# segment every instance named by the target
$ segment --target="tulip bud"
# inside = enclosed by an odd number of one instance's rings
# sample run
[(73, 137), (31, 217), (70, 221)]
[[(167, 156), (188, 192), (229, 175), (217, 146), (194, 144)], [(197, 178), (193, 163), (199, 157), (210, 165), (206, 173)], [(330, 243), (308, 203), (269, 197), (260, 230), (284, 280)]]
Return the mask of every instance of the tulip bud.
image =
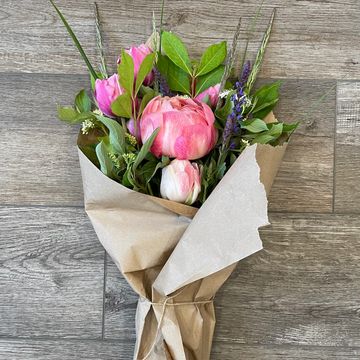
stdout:
[(204, 101), (206, 97), (208, 97), (210, 106), (213, 107), (215, 107), (217, 103), (219, 98), (220, 84), (217, 84), (217, 85), (210, 87), (198, 95), (196, 98), (199, 101)]
[(107, 79), (97, 79), (95, 83), (95, 97), (100, 110), (106, 115), (112, 117), (114, 115), (111, 109), (111, 104), (117, 97), (123, 93), (123, 89), (120, 87), (118, 74), (115, 74)]
[(181, 160), (175, 159), (167, 166), (163, 168), (160, 188), (161, 196), (166, 199), (190, 205), (196, 201), (201, 190), (201, 177), (198, 165), (187, 160)]
[[(138, 73), (141, 65), (146, 56), (153, 52), (152, 51), (151, 49), (148, 45), (144, 44), (142, 44), (138, 46), (130, 47), (129, 49), (125, 50), (132, 58), (134, 63), (134, 74), (136, 80), (136, 78)], [(152, 70), (146, 77), (143, 83), (146, 86), (150, 86), (154, 79), (154, 73)], [(120, 57), (117, 62), (118, 64), (122, 61)]]

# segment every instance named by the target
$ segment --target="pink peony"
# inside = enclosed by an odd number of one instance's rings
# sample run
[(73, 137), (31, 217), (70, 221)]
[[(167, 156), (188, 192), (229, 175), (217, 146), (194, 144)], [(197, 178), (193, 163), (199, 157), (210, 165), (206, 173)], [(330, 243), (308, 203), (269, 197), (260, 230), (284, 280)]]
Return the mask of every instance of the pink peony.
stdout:
[[(136, 78), (141, 64), (145, 57), (152, 52), (151, 48), (145, 44), (142, 44), (136, 47), (135, 46), (125, 50), (132, 58), (134, 63), (134, 70), (135, 80)], [(154, 73), (152, 70), (146, 77), (143, 83), (146, 86), (148, 86), (153, 82), (154, 78)], [(121, 61), (121, 58), (118, 59), (118, 65)]]
[(95, 97), (98, 104), (100, 110), (106, 115), (111, 117), (114, 116), (111, 109), (111, 104), (117, 97), (123, 93), (123, 89), (120, 87), (118, 74), (115, 74), (107, 79), (97, 79), (95, 83)]
[(160, 187), (161, 197), (174, 201), (184, 203), (191, 205), (196, 201), (201, 190), (201, 177), (198, 165), (187, 160), (179, 160), (175, 159), (167, 166), (162, 171), (162, 175)]
[(212, 150), (216, 143), (217, 139), (217, 131), (214, 125), (215, 118), (213, 113), (209, 106), (196, 100), (179, 96), (173, 97), (162, 97), (158, 96), (151, 100), (145, 108), (140, 121), (141, 138), (143, 143), (149, 138), (155, 129), (161, 128), (151, 148), (151, 152), (158, 157), (163, 155), (183, 160), (192, 160), (200, 158), (204, 156)]
[(219, 96), (220, 84), (217, 84), (216, 86), (210, 87), (203, 92), (199, 94), (196, 98), (198, 100), (202, 102), (207, 95), (209, 97), (210, 105), (213, 107), (215, 107), (218, 101)]

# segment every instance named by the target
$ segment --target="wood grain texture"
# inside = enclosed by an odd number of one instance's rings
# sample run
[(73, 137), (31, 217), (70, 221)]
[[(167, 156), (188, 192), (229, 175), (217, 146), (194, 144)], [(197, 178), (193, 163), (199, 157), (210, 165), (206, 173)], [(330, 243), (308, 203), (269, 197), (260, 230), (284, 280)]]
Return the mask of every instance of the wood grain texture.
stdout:
[[(223, 341), (236, 347), (237, 343), (246, 344), (320, 346), (360, 346), (360, 313), (360, 271), (358, 265), (360, 258), (360, 220), (358, 216), (345, 215), (295, 214), (276, 213), (271, 216), (272, 226), (261, 230), (264, 250), (241, 262), (235, 272), (219, 292), (215, 300), (217, 315), (216, 341)], [(125, 340), (131, 335), (129, 340), (134, 341), (134, 332), (125, 333), (129, 327), (122, 325), (133, 316), (135, 298), (129, 295), (131, 290), (124, 282), (112, 263), (108, 262), (108, 271), (106, 291), (108, 299), (111, 292), (111, 303), (118, 306), (106, 306), (105, 321), (105, 338)], [(241, 358), (241, 346), (237, 357)], [(260, 348), (257, 356), (262, 358)]]
[[(279, 172), (272, 189), (269, 199), (270, 204), (269, 208), (273, 211), (304, 212), (331, 212), (333, 199), (333, 172), (335, 109), (336, 105), (335, 94), (335, 82), (329, 81), (289, 80), (283, 82), (280, 101), (275, 111), (276, 116), (283, 122), (294, 122), (299, 121), (300, 125), (292, 137)], [(324, 94), (328, 94), (320, 103), (319, 100)], [(306, 124), (310, 122), (314, 124), (310, 127)]]
[(110, 342), (92, 340), (92, 341), (77, 340), (73, 341), (67, 340), (31, 340), (9, 339), (0, 339), (0, 359), (5, 360), (128, 360), (132, 358), (132, 346), (127, 343), (122, 343), (118, 341), (116, 343)]
[[(0, 111), (4, 115), (0, 123), (0, 134), (2, 141), (0, 152), (0, 204), (78, 205), (83, 205), (82, 185), (76, 147), (77, 126), (72, 127), (60, 122), (57, 118), (56, 111), (57, 104), (68, 105), (72, 104), (76, 93), (88, 84), (88, 76), (35, 75), (23, 74), (0, 74), (1, 94)], [(22, 111), (16, 111), (21, 106)]]
[[(70, 127), (56, 119), (56, 104), (72, 104), (75, 93), (88, 84), (87, 76), (16, 74), (9, 75), (0, 74), (4, 94), (0, 105), (0, 109), (3, 113), (18, 106), (18, 99), (21, 98), (24, 105), (29, 110), (24, 113), (13, 112), (11, 116), (4, 118), (0, 125), (0, 132), (4, 145), (0, 150), (0, 155), (3, 160), (0, 164), (0, 204), (76, 205), (81, 206), (83, 202), (82, 186), (75, 142), (78, 126)], [(311, 112), (309, 119), (315, 121), (315, 126), (309, 130), (304, 123), (297, 131), (291, 142), (270, 198), (270, 209), (278, 211), (331, 212), (332, 208), (333, 181), (332, 177), (333, 165), (333, 142), (335, 103), (335, 96), (332, 92), (324, 102)], [(284, 121), (301, 121), (306, 122), (304, 110), (320, 98), (334, 83), (329, 81), (287, 80), (283, 83), (281, 101), (276, 111), (277, 116)]]
[[(132, 350), (128, 342), (98, 341), (40, 340), (0, 339), (0, 359), (13, 360), (108, 360), (129, 360), (132, 356)], [(215, 342), (212, 357), (213, 360), (237, 360), (241, 359), (252, 360), (266, 359), (267, 360), (358, 360), (360, 355), (360, 350), (356, 348), (340, 348), (289, 346), (272, 346), (248, 345), (233, 343)]]
[(340, 212), (360, 212), (360, 193), (359, 189), (360, 175), (360, 82), (342, 82), (338, 84), (337, 97), (337, 111), (336, 134), (336, 156), (335, 179), (335, 211)]
[(39, 337), (45, 336), (83, 338), (101, 338), (102, 334), (103, 288), (104, 252), (97, 240), (89, 221), (81, 209), (66, 208), (0, 207), (0, 336)]
[[(250, 56), (255, 54), (261, 35), (267, 24), (272, 8), (277, 7), (276, 21), (262, 72), (262, 77), (283, 78), (342, 78), (346, 75), (352, 78), (360, 78), (360, 56), (356, 45), (360, 28), (360, 8), (357, 0), (338, 1), (334, 0), (274, 0), (266, 0), (264, 4), (263, 16), (250, 44)], [(0, 13), (0, 71), (63, 73), (85, 73), (86, 69), (67, 35), (65, 30), (48, 2), (40, 0), (0, 0)], [(248, 25), (259, 4), (259, 0), (240, 0), (235, 2), (230, 0), (198, 2), (187, 0), (168, 0), (165, 15), (165, 25), (183, 37), (192, 54), (196, 57), (212, 42), (231, 39), (239, 17), (243, 17), (242, 46), (243, 49)], [(160, 1), (120, 1), (98, 0), (106, 41), (107, 54), (109, 62), (114, 64), (121, 47), (127, 46), (145, 41), (151, 31), (151, 19), (153, 8), (159, 16)], [(92, 61), (96, 64), (95, 37), (92, 0), (57, 0), (58, 4), (74, 29)]]

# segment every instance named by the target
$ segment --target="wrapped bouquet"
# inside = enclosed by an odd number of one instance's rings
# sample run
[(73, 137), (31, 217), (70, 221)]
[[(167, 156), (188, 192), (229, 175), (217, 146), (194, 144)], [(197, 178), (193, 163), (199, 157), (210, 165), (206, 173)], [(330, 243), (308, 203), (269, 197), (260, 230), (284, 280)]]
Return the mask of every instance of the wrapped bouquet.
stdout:
[(71, 124), (82, 124), (78, 139), (79, 156), (84, 188), (85, 209), (101, 242), (123, 275), (139, 296), (136, 318), (137, 341), (135, 347), (134, 359), (209, 360), (215, 321), (213, 300), (217, 291), (236, 267), (237, 262), (263, 248), (257, 228), (268, 224), (266, 195), (270, 190), (290, 136), (298, 124), (288, 124), (277, 121), (272, 111), (279, 98), (279, 82), (253, 89), (261, 65), (273, 22), (273, 14), (254, 62), (242, 61), (240, 75), (233, 74), (240, 27), (239, 22), (230, 51), (225, 41), (212, 45), (206, 49), (199, 60), (191, 59), (182, 40), (174, 34), (154, 25), (153, 33), (145, 44), (122, 50), (117, 63), (117, 72), (109, 77), (103, 51), (100, 27), (97, 21), (97, 31), (101, 65), (95, 70), (69, 25), (56, 5), (51, 1), (74, 41), (86, 63), (91, 76), (92, 96), (82, 89), (76, 96), (74, 107), (58, 107), (59, 119)]

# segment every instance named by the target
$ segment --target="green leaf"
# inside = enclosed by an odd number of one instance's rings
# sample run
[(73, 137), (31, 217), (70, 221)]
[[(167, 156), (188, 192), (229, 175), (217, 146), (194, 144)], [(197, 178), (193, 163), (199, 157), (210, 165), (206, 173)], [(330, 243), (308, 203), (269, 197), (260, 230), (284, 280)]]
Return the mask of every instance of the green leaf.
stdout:
[(119, 96), (112, 102), (111, 107), (112, 112), (116, 115), (120, 117), (131, 118), (132, 116), (132, 102), (130, 94), (126, 92), (126, 93), (123, 94)]
[(215, 113), (216, 117), (223, 121), (225, 123), (229, 115), (232, 111), (233, 107), (233, 102), (231, 99), (231, 97), (232, 93), (229, 93), (226, 98), (225, 103), (222, 107), (216, 110)]
[(91, 100), (87, 94), (85, 90), (81, 90), (76, 96), (75, 101), (75, 105), (79, 112), (87, 112), (91, 111)]
[(153, 91), (149, 91), (146, 93), (145, 94), (142, 99), (141, 102), (139, 110), (139, 115), (141, 115), (147, 104), (156, 96), (156, 92), (152, 90)]
[(70, 26), (66, 20), (63, 15), (55, 4), (53, 0), (50, 0), (50, 2), (55, 9), (63, 23), (72, 39), (80, 54), (87, 66), (90, 73), (94, 79), (98, 79), (98, 76), (91, 64), (82, 47), (76, 36)]
[(137, 76), (135, 88), (135, 95), (137, 94), (139, 90), (147, 75), (149, 74), (153, 67), (155, 57), (155, 53), (150, 53), (145, 57), (140, 66)]
[(190, 59), (186, 48), (180, 39), (175, 35), (169, 32), (164, 31), (161, 36), (162, 44), (162, 48), (166, 54), (171, 60), (175, 64), (183, 70), (192, 76), (192, 67)]
[(62, 121), (72, 124), (77, 123), (76, 119), (79, 114), (74, 108), (70, 107), (62, 107), (58, 106), (57, 113), (58, 111), (58, 118)]
[(128, 93), (132, 95), (133, 94), (134, 86), (134, 63), (132, 58), (126, 51), (122, 50), (121, 58), (121, 62), (118, 66), (118, 71), (120, 84)]
[(135, 172), (137, 168), (144, 159), (149, 152), (152, 145), (157, 135), (160, 130), (160, 128), (156, 128), (158, 129), (155, 129), (151, 136), (150, 136), (142, 146), (133, 165), (133, 171)]
[(163, 156), (162, 161), (157, 163), (151, 175), (148, 177), (147, 182), (148, 184), (155, 175), (158, 170), (163, 168), (168, 165), (169, 165), (170, 161), (169, 157), (167, 157)]
[(253, 143), (259, 143), (263, 144), (270, 143), (274, 141), (279, 137), (281, 136), (283, 128), (283, 123), (271, 123), (273, 124), (268, 124), (269, 129), (267, 132), (260, 134), (253, 139)]
[(198, 78), (196, 84), (196, 96), (210, 87), (215, 85), (219, 83), (221, 80), (225, 68), (222, 64), (209, 73)]
[(108, 128), (109, 132), (109, 142), (113, 149), (116, 153), (121, 154), (125, 153), (125, 135), (123, 127), (116, 121), (112, 119), (100, 115), (96, 115), (96, 118)]
[(204, 75), (216, 68), (223, 63), (227, 55), (227, 45), (226, 40), (217, 44), (212, 45), (206, 49), (204, 53), (201, 58), (199, 66), (198, 65), (196, 76)]
[(259, 133), (264, 131), (268, 131), (268, 129), (267, 125), (263, 120), (255, 118), (256, 119), (251, 119), (241, 122), (241, 128), (248, 130), (250, 132), (255, 133)]
[(96, 154), (100, 164), (100, 168), (101, 170), (106, 176), (111, 177), (112, 175), (112, 171), (113, 165), (111, 160), (109, 157), (108, 153), (108, 149), (104, 141), (105, 140), (101, 140), (99, 144), (96, 147)]
[(190, 95), (190, 79), (187, 73), (177, 66), (166, 56), (159, 54), (158, 58), (157, 67), (161, 74), (166, 78), (168, 85), (171, 90), (183, 93)]
[(274, 83), (265, 85), (256, 91), (253, 96), (256, 101), (256, 105), (252, 112), (254, 116), (260, 118), (264, 118), (269, 112), (273, 110), (279, 99), (279, 89), (282, 83), (278, 81)]

